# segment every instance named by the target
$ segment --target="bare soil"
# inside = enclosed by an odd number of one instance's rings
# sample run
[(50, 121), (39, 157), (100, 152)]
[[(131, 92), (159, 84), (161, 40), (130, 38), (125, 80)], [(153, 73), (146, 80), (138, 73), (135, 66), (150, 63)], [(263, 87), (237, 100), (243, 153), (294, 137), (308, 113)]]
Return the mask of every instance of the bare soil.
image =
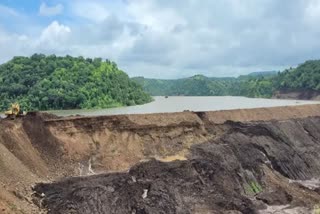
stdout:
[(312, 90), (308, 90), (305, 89), (301, 90), (285, 90), (277, 91), (273, 96), (273, 98), (282, 99), (293, 99), (298, 100), (296, 99), (303, 100), (320, 100), (320, 91)]
[[(38, 193), (55, 192), (50, 183), (71, 176), (83, 176), (69, 181), (77, 186), (82, 184), (77, 182), (83, 179), (89, 195), (93, 188), (91, 178), (83, 175), (98, 174), (108, 172), (108, 175), (93, 175), (99, 180), (103, 177), (115, 179), (123, 178), (132, 180), (131, 171), (136, 173), (135, 168), (151, 172), (133, 186), (132, 192), (127, 193), (138, 199), (126, 201), (128, 196), (119, 193), (120, 207), (138, 203), (146, 213), (155, 213), (156, 205), (146, 207), (141, 200), (141, 190), (145, 183), (155, 182), (158, 189), (154, 194), (160, 194), (157, 200), (169, 200), (174, 210), (186, 203), (190, 204), (191, 208), (181, 209), (181, 213), (214, 213), (214, 210), (229, 211), (220, 207), (226, 202), (223, 198), (235, 198), (234, 209), (243, 212), (242, 205), (255, 212), (261, 204), (271, 200), (267, 193), (279, 188), (283, 196), (291, 195), (292, 200), (277, 199), (283, 203), (289, 203), (293, 206), (303, 206), (308, 208), (317, 202), (317, 194), (303, 186), (289, 182), (289, 179), (304, 180), (319, 176), (319, 151), (320, 134), (319, 126), (320, 105), (308, 105), (304, 106), (285, 107), (209, 112), (192, 112), (157, 114), (59, 118), (52, 115), (34, 112), (23, 118), (12, 120), (0, 119), (0, 213), (34, 213), (47, 212), (46, 208), (55, 209), (56, 203), (47, 198), (39, 200), (33, 197), (33, 188), (36, 183), (46, 183), (37, 189)], [(258, 200), (244, 191), (245, 182), (238, 178), (238, 172), (257, 180), (266, 194)], [(217, 187), (222, 201), (220, 205), (212, 202), (217, 200), (216, 196), (205, 195)], [(171, 189), (183, 189), (187, 184), (191, 185), (190, 192), (180, 193), (180, 190), (171, 195)], [(215, 160), (204, 158), (213, 150), (219, 158)], [(223, 173), (213, 180), (210, 170)], [(195, 163), (200, 164), (204, 161), (205, 167), (195, 169)], [(65, 181), (51, 184), (55, 187), (63, 186)], [(202, 170), (206, 179), (196, 178)], [(234, 163), (234, 159), (241, 167), (234, 171)], [(162, 184), (172, 183), (168, 191)], [(127, 213), (128, 209), (122, 212), (99, 212), (102, 213)], [(173, 174), (175, 170), (182, 172), (181, 176)], [(166, 173), (165, 177), (161, 177), (160, 169)], [(65, 199), (63, 195), (57, 195), (60, 201)], [(199, 195), (193, 199), (192, 191)], [(267, 160), (261, 157), (264, 150)], [(120, 179), (119, 185), (127, 185)], [(248, 156), (256, 159), (242, 159)], [(271, 164), (261, 163), (263, 159)], [(160, 173), (159, 178), (151, 180)], [(137, 173), (137, 177), (145, 175)], [(200, 183), (194, 187), (195, 181)], [(66, 187), (66, 192), (72, 190)], [(226, 157), (230, 158), (221, 163)], [(247, 166), (248, 161), (253, 163)], [(71, 200), (68, 206), (75, 201)], [(226, 144), (230, 147), (221, 146)]]

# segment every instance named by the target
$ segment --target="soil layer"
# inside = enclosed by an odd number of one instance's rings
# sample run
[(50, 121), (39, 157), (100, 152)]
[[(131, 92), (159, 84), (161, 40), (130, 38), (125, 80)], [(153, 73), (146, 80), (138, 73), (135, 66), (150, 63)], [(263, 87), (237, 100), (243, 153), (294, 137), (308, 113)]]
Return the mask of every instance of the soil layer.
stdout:
[(267, 211), (270, 207), (274, 209), (302, 209), (307, 213), (320, 202), (319, 188), (316, 184), (311, 188), (303, 183), (312, 179), (316, 181), (320, 176), (320, 105), (307, 105), (303, 106), (208, 112), (192, 112), (157, 114), (59, 118), (52, 115), (34, 112), (15, 120), (0, 119), (0, 213), (38, 213), (42, 212), (59, 213), (254, 213)]

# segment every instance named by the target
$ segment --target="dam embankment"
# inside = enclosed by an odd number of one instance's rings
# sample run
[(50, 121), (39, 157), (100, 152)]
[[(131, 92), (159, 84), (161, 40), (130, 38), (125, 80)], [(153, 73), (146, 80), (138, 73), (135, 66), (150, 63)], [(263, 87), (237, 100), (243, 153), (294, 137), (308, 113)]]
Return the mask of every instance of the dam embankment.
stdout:
[[(43, 113), (29, 113), (26, 117), (13, 120), (0, 119), (0, 210), (4, 213), (39, 213), (39, 207), (52, 213), (164, 213), (224, 213), (228, 212), (239, 213), (257, 213), (269, 206), (281, 206), (288, 205), (309, 211), (314, 206), (320, 202), (319, 188), (311, 189), (297, 182), (320, 178), (320, 105), (297, 106), (208, 112), (188, 112), (138, 115), (123, 115), (88, 117), (77, 116), (62, 118)], [(32, 195), (32, 189), (37, 192)]]

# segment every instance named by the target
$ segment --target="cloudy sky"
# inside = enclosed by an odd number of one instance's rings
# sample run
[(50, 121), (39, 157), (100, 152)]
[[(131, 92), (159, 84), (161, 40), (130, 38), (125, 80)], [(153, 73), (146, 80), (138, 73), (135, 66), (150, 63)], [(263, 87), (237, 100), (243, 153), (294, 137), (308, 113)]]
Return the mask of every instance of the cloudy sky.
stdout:
[(0, 63), (4, 62), (16, 55), (30, 55), (36, 52), (50, 54), (108, 58), (114, 61), (131, 76), (142, 76), (158, 78), (171, 78), (184, 77), (200, 73), (209, 76), (235, 76), (255, 71), (272, 70), (281, 70), (287, 67), (294, 66), (309, 59), (320, 59), (320, 0), (71, 0), (0, 0)]

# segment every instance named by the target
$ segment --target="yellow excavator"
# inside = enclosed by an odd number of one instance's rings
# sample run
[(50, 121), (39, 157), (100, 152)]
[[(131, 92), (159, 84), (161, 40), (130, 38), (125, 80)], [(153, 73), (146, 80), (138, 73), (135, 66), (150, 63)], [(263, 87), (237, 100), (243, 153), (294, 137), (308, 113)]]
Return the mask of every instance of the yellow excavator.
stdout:
[(12, 105), (11, 103), (11, 107), (7, 112), (6, 110), (5, 115), (8, 117), (6, 118), (15, 119), (16, 117), (20, 117), (25, 115), (26, 113), (22, 111), (19, 104), (17, 103), (13, 103)]

